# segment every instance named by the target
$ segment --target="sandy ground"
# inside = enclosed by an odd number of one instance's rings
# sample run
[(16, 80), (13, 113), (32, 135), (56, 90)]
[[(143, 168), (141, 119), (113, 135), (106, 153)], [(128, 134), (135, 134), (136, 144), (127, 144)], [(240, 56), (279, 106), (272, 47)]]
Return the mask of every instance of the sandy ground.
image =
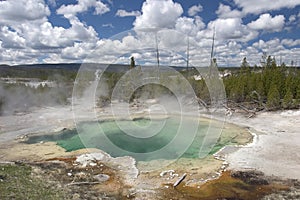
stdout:
[(225, 158), (229, 163), (229, 169), (239, 170), (254, 169), (262, 171), (267, 175), (274, 175), (283, 178), (300, 179), (300, 175), (299, 171), (300, 167), (300, 110), (295, 110), (293, 111), (265, 112), (257, 115), (256, 117), (250, 118), (236, 114), (232, 115), (227, 121), (241, 126), (249, 127), (251, 132), (256, 135), (252, 143), (240, 148), (236, 151), (229, 154), (225, 154)]
[[(224, 154), (226, 160), (229, 164), (229, 168), (241, 170), (250, 169), (256, 169), (261, 171), (268, 175), (273, 175), (285, 178), (295, 178), (300, 179), (300, 175), (299, 171), (300, 167), (300, 110), (296, 111), (272, 112), (261, 113), (252, 118), (248, 118), (240, 114), (233, 114), (227, 121), (227, 122), (250, 128), (250, 129), (256, 136), (251, 144), (241, 147), (236, 151), (228, 153), (228, 151), (220, 152), (220, 155)], [(55, 108), (42, 108), (29, 113), (19, 113), (13, 116), (0, 116), (0, 158), (4, 157), (3, 153), (8, 151), (5, 150), (14, 139), (18, 137), (24, 137), (24, 135), (35, 133), (45, 133), (51, 131), (59, 131), (65, 128), (74, 127), (73, 115), (70, 107), (59, 107)], [(52, 152), (48, 152), (41, 153), (49, 157), (65, 153), (64, 150), (52, 148)], [(25, 156), (29, 146), (18, 146)], [(38, 145), (44, 149), (49, 145), (55, 146), (51, 144)], [(36, 149), (36, 146), (31, 149)]]

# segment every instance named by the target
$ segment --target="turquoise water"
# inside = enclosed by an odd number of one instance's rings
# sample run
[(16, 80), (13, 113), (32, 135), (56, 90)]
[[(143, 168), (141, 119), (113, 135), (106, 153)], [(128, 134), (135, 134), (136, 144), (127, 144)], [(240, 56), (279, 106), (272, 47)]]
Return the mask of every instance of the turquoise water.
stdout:
[[(76, 129), (70, 130), (65, 130), (58, 134), (45, 135), (41, 136), (34, 136), (30, 137), (27, 143), (37, 143), (41, 141), (55, 141), (60, 146), (64, 148), (68, 151), (72, 151), (84, 148), (97, 148), (106, 152), (115, 157), (128, 155), (132, 156), (138, 160), (142, 160), (144, 161), (156, 159), (175, 159), (179, 157), (196, 158), (199, 156), (199, 150), (203, 142), (204, 137), (207, 133), (210, 122), (192, 119), (181, 120), (177, 118), (170, 118), (165, 120), (151, 120), (145, 119), (114, 121), (92, 122), (87, 122), (79, 124)], [(222, 147), (225, 144), (216, 144), (210, 153), (213, 153)]]

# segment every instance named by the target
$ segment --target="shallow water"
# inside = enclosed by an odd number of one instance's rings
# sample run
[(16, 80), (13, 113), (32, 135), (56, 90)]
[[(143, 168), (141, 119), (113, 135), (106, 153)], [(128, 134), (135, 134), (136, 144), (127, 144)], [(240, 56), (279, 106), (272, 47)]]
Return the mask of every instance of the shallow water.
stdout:
[[(84, 148), (98, 148), (108, 153), (114, 157), (130, 155), (139, 161), (145, 161), (161, 159), (165, 159), (169, 160), (181, 157), (190, 158), (198, 158), (200, 148), (211, 155), (231, 141), (222, 141), (218, 138), (220, 135), (220, 128), (223, 124), (220, 122), (191, 118), (184, 120), (174, 117), (163, 120), (151, 120), (147, 119), (125, 120), (113, 121), (91, 122), (85, 122), (78, 125), (77, 129), (69, 130), (65, 130), (57, 134), (30, 137), (27, 143), (36, 143), (42, 141), (55, 141), (60, 146), (64, 148), (68, 151), (72, 151)], [(208, 138), (212, 138), (210, 142)]]

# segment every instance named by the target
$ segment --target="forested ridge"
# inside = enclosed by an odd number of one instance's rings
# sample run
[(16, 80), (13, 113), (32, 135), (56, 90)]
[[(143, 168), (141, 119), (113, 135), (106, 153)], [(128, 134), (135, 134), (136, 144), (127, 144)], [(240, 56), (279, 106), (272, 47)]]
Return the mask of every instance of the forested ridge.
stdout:
[(286, 109), (299, 108), (300, 92), (300, 72), (294, 67), (287, 67), (284, 63), (278, 66), (275, 59), (269, 56), (264, 66), (260, 68), (256, 67), (250, 67), (245, 57), (243, 61), (239, 73), (224, 79), (224, 83), (228, 100), (231, 100), (237, 103), (244, 102), (254, 102), (266, 107), (269, 110)]
[[(299, 108), (300, 100), (300, 70), (296, 67), (289, 67), (282, 63), (281, 65), (277, 65), (275, 58), (268, 56), (264, 65), (259, 67), (257, 66), (250, 66), (246, 58), (244, 58), (240, 67), (230, 70), (224, 70), (230, 72), (230, 75), (224, 76), (223, 81), (225, 88), (227, 99), (227, 106), (242, 106), (246, 109), (252, 109), (257, 111), (262, 110), (294, 109)], [(190, 79), (190, 81), (193, 86), (197, 96), (204, 101), (209, 104), (210, 98), (208, 91), (206, 87), (205, 80), (197, 80)]]

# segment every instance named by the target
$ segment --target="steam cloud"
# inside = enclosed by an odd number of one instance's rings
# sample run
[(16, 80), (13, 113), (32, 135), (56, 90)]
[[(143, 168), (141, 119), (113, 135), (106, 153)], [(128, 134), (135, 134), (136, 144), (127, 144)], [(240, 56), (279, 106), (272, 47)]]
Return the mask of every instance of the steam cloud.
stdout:
[(25, 84), (17, 81), (14, 83), (0, 82), (0, 115), (11, 115), (15, 113), (22, 112), (28, 112), (31, 108), (36, 107), (63, 105), (69, 103), (69, 99), (71, 96), (72, 87), (71, 83), (66, 83), (68, 82), (63, 81), (61, 76), (56, 76), (55, 84), (54, 87), (48, 85), (41, 82), (38, 87), (34, 87), (29, 84)]

